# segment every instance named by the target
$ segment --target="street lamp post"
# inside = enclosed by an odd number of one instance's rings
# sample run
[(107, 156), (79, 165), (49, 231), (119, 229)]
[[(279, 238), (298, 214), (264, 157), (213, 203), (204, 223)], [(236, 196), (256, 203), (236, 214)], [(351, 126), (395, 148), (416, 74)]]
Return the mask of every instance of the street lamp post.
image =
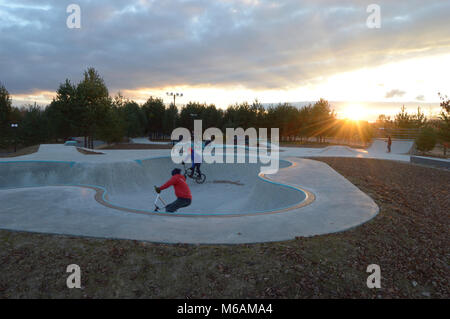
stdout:
[(18, 151), (17, 150), (17, 131), (18, 125), (17, 123), (13, 123), (12, 125), (11, 123), (11, 128), (13, 128), (14, 132), (14, 152)]
[[(166, 95), (169, 96), (173, 96), (174, 102), (173, 101), (175, 108), (176, 106), (176, 97), (183, 97), (183, 93), (173, 92), (166, 92)], [(175, 129), (176, 125), (175, 121), (176, 119), (175, 115), (174, 117), (173, 122), (173, 129)]]
[(176, 97), (183, 97), (183, 93), (171, 92), (166, 92), (166, 95), (169, 96), (173, 96), (174, 100), (174, 104), (176, 107)]

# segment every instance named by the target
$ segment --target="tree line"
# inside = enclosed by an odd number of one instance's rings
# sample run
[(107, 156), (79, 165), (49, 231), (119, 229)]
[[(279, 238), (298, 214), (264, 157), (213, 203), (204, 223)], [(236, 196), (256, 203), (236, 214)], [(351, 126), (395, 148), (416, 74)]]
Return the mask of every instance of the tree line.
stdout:
[[(193, 130), (194, 119), (203, 120), (203, 128), (216, 127), (225, 131), (226, 128), (279, 128), (281, 141), (303, 141), (314, 137), (317, 142), (324, 142), (326, 138), (335, 138), (343, 140), (359, 140), (365, 143), (373, 137), (372, 126), (366, 122), (357, 122), (337, 119), (332, 107), (328, 101), (321, 99), (315, 103), (298, 108), (287, 103), (266, 107), (256, 100), (251, 104), (246, 102), (234, 104), (223, 110), (212, 104), (190, 102), (179, 109), (173, 104), (166, 106), (161, 98), (151, 97), (141, 105), (134, 101), (126, 98), (119, 92), (115, 97), (111, 97), (104, 81), (94, 68), (87, 68), (80, 83), (74, 84), (68, 79), (60, 84), (51, 103), (45, 107), (30, 105), (21, 108), (13, 107), (10, 95), (6, 88), (0, 84), (0, 147), (5, 148), (17, 139), (20, 144), (27, 145), (61, 141), (73, 137), (84, 137), (84, 146), (93, 148), (93, 140), (98, 139), (110, 143), (122, 142), (126, 137), (153, 136), (169, 136), (175, 127), (183, 127)], [(404, 125), (403, 115), (398, 120), (398, 125)], [(19, 128), (11, 128), (11, 123), (19, 123)]]

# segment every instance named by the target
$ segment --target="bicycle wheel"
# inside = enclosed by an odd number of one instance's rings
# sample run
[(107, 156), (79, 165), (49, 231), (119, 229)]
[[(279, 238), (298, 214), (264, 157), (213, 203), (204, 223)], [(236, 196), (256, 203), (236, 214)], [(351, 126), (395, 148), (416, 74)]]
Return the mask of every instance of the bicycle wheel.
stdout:
[(192, 168), (187, 168), (189, 169), (186, 169), (184, 174), (185, 178), (191, 177), (189, 176), (192, 175)]
[(204, 183), (206, 179), (206, 175), (202, 173), (201, 175), (196, 175), (195, 177), (195, 181), (199, 184), (200, 184)]

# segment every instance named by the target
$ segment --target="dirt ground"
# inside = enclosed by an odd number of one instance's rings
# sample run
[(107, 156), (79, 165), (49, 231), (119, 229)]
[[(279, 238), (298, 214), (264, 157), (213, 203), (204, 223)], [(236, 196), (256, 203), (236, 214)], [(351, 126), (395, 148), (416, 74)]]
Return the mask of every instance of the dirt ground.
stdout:
[[(349, 158), (322, 158), (317, 160), (327, 163), (374, 199), (380, 208), (380, 214), (369, 222), (349, 231), (282, 242), (250, 245), (207, 246), (197, 245), (167, 245), (125, 240), (107, 240), (15, 232), (0, 230), (0, 298), (446, 298), (450, 298), (449, 269), (450, 171), (443, 170), (390, 161)], [(82, 289), (68, 289), (66, 267), (74, 263), (81, 267)], [(366, 284), (369, 275), (366, 271), (369, 264), (378, 264), (381, 269), (381, 289), (369, 289)]]
[(447, 149), (444, 156), (444, 149), (443, 145), (439, 144), (437, 144), (434, 149), (428, 152), (424, 152), (416, 151), (416, 154), (422, 156), (434, 157), (439, 158), (445, 158), (449, 159), (450, 157), (450, 148), (447, 148)]
[(0, 157), (3, 158), (16, 157), (30, 154), (35, 153), (39, 150), (39, 146), (41, 145), (35, 145), (31, 146), (20, 148), (17, 149), (17, 152), (14, 152), (14, 149), (7, 149), (9, 150), (0, 149)]
[(314, 142), (308, 141), (310, 142), (280, 142), (280, 147), (286, 147), (315, 148), (323, 148), (329, 146), (347, 146), (352, 148), (363, 149), (367, 148), (367, 145), (362, 144), (358, 144), (332, 143), (327, 142), (321, 143)]
[(153, 149), (170, 149), (174, 146), (170, 145), (158, 144), (149, 144), (129, 143), (120, 143), (122, 144), (107, 145), (109, 146), (102, 147), (98, 150), (124, 150)]

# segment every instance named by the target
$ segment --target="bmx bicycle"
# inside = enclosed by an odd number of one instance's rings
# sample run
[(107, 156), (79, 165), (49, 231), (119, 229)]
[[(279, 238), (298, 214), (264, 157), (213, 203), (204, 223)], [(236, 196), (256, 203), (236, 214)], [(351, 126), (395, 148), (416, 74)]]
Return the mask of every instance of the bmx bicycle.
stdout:
[(195, 171), (193, 175), (192, 172), (193, 168), (187, 168), (186, 170), (186, 166), (184, 162), (183, 161), (184, 174), (185, 178), (189, 178), (188, 177), (192, 179), (197, 183), (199, 184), (203, 184), (204, 183), (206, 179), (206, 175), (202, 173), (200, 175), (199, 173)]

